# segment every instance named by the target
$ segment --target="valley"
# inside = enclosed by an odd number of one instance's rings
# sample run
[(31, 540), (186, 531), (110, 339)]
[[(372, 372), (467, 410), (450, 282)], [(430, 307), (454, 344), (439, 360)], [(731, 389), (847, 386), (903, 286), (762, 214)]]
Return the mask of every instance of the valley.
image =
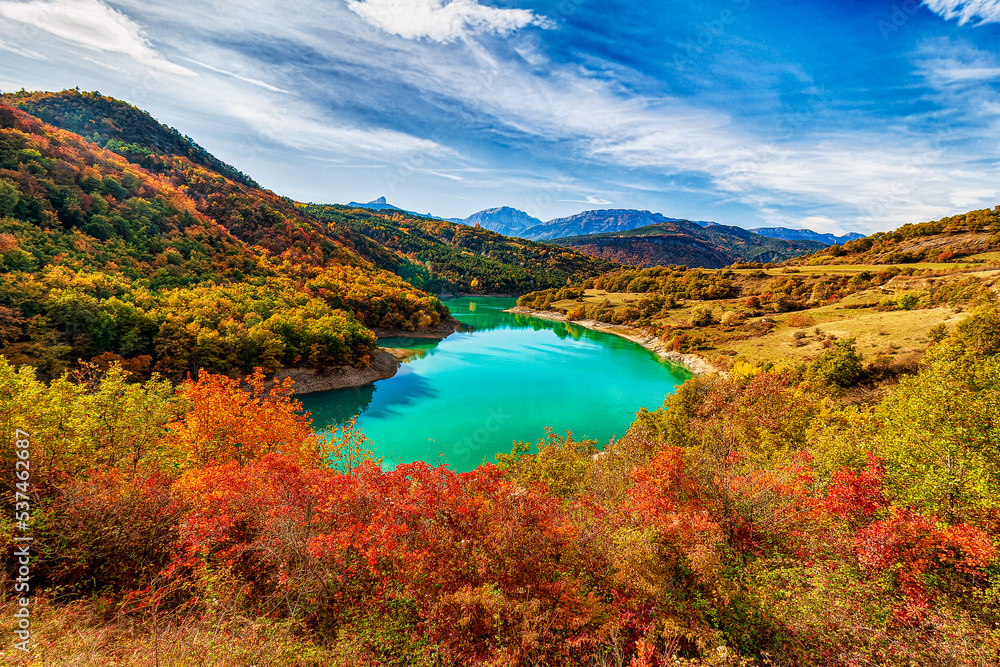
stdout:
[(506, 206), (454, 220), (411, 214), (381, 199), (344, 205), (302, 202), (277, 194), (133, 105), (95, 93), (67, 92), (0, 95), (0, 423), (0, 484), (21, 506), (0, 516), (0, 540), (10, 554), (30, 541), (30, 579), (8, 557), (0, 613), (31, 620), (23, 648), (0, 647), (4, 665), (391, 665), (795, 667), (799, 665), (978, 666), (1000, 661), (1000, 298), (1000, 205), (854, 238), (772, 228), (752, 230), (629, 209), (601, 209), (543, 223)]

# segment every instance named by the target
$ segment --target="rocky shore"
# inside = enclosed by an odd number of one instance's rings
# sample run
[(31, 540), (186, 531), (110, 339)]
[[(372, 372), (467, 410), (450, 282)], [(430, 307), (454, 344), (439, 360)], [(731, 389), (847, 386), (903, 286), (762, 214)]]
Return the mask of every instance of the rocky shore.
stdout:
[(462, 325), (459, 321), (451, 317), (447, 317), (441, 321), (438, 325), (432, 328), (418, 331), (409, 331), (402, 329), (395, 329), (375, 328), (374, 331), (377, 337), (381, 338), (394, 337), (434, 339), (443, 339), (460, 329)]
[[(656, 337), (631, 327), (611, 324), (586, 319), (572, 321), (572, 323), (594, 330), (612, 334), (633, 342), (653, 352), (662, 358), (685, 367), (696, 375), (711, 373), (718, 373), (725, 374), (700, 355), (680, 353), (668, 348), (665, 344)], [(506, 312), (528, 315), (554, 321), (569, 322), (565, 314), (558, 311), (543, 311), (520, 306), (516, 306)]]
[(287, 368), (279, 370), (274, 379), (281, 380), (290, 376), (294, 381), (294, 394), (298, 396), (314, 393), (361, 386), (394, 376), (401, 362), (399, 358), (387, 350), (379, 348), (367, 367), (359, 369), (349, 366), (334, 367), (322, 371), (306, 368)]

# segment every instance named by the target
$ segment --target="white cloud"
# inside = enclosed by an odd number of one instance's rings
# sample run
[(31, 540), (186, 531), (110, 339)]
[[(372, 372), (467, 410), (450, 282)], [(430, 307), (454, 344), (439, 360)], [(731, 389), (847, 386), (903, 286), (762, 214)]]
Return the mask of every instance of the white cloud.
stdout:
[(984, 51), (962, 40), (939, 39), (926, 41), (917, 50), (915, 56), (917, 71), (932, 88), (943, 91), (989, 83), (1000, 79), (1000, 61), (994, 53)]
[(477, 33), (491, 33), (505, 35), (531, 25), (548, 26), (548, 21), (529, 10), (517, 9), (500, 9), (479, 4), (476, 0), (347, 0), (347, 7), (367, 22), (386, 32), (410, 39), (426, 38), (438, 42), (448, 42)]
[[(67, 18), (43, 29), (72, 41), (73, 55), (51, 63), (78, 74), (83, 46), (158, 59), (137, 23), (169, 53), (197, 54), (199, 79), (162, 85), (144, 104), (151, 107), (160, 93), (177, 105), (166, 118), (184, 118), (185, 111), (238, 135), (227, 157), (238, 165), (297, 174), (282, 185), (323, 173), (314, 160), (301, 172), (301, 156), (369, 168), (354, 181), (371, 182), (373, 165), (414, 176), (400, 192), (415, 191), (423, 176), (451, 181), (457, 194), (496, 189), (513, 205), (544, 197), (596, 205), (633, 205), (637, 189), (672, 196), (688, 187), (703, 200), (738, 202), (763, 216), (763, 226), (804, 224), (826, 229), (873, 231), (993, 204), (1000, 170), (1000, 99), (988, 89), (1000, 72), (1000, 61), (986, 53), (966, 53), (941, 45), (914, 55), (931, 86), (933, 110), (890, 126), (876, 115), (840, 121), (841, 133), (803, 130), (781, 140), (701, 98), (631, 94), (593, 62), (584, 67), (547, 62), (534, 34), (518, 35), (496, 51), (469, 36), (508, 33), (545, 21), (533, 12), (493, 8), (470, 0), (346, 0), (342, 2), (291, 0), (288, 6), (260, 0), (215, 0), (167, 5), (134, 0), (113, 0), (131, 19), (94, 0), (0, 1), (0, 17), (24, 7), (92, 8), (80, 21), (127, 28), (120, 39), (79, 29), (71, 36), (61, 34)], [(490, 166), (482, 172), (455, 171), (471, 159), (448, 149), (452, 128), (428, 116), (407, 117), (429, 108), (450, 123), (463, 121), (499, 138), (496, 155), (515, 155), (501, 167), (487, 156), (475, 166)], [(261, 42), (258, 51), (204, 38), (206, 30)], [(130, 78), (113, 74), (120, 96), (143, 105), (124, 83)], [(950, 128), (943, 151), (927, 143), (944, 126)], [(966, 122), (943, 124), (931, 117), (960, 113)], [(0, 36), (33, 48), (33, 34)], [(298, 69), (297, 58), (304, 53), (319, 67)], [(43, 19), (20, 11), (22, 24), (43, 24)], [(268, 150), (259, 160), (245, 157), (256, 146)], [(412, 110), (393, 93), (401, 89), (413, 103)], [(604, 191), (618, 179), (631, 181), (613, 192)], [(355, 14), (376, 28), (361, 32)], [(462, 46), (442, 49), (437, 43), (451, 41)], [(689, 211), (680, 214), (707, 217), (707, 213)], [(285, 50), (263, 58), (271, 47)], [(386, 39), (385, 31), (408, 39)], [(330, 182), (347, 183), (347, 173)], [(273, 150), (282, 143), (293, 151)]]
[[(414, 87), (459, 100), (498, 124), (544, 141), (574, 147), (577, 158), (660, 175), (702, 175), (717, 194), (728, 194), (759, 211), (805, 209), (836, 212), (837, 217), (868, 232), (958, 211), (953, 192), (978, 193), (996, 183), (997, 167), (980, 168), (958, 161), (951, 164), (943, 153), (898, 127), (826, 135), (803, 135), (793, 140), (772, 141), (740, 125), (724, 111), (703, 108), (675, 98), (625, 97), (615, 90), (613, 83), (598, 80), (582, 70), (553, 67), (545, 78), (510, 64), (493, 68), (486, 60), (477, 61), (478, 75), (473, 75), (470, 61), (425, 54), (418, 65), (397, 67), (395, 73)], [(803, 216), (766, 216), (768, 224), (790, 225)], [(989, 204), (991, 200), (964, 198), (971, 208)]]
[(142, 64), (164, 72), (192, 76), (192, 72), (165, 59), (154, 50), (144, 36), (141, 28), (125, 15), (97, 0), (55, 0), (49, 1), (33, 0), (29, 2), (0, 2), (0, 14), (8, 19), (28, 25), (96, 51), (126, 54)]
[(270, 84), (264, 81), (254, 78), (241, 75), (236, 73), (221, 69), (200, 61), (189, 58), (182, 58), (189, 62), (214, 72), (263, 88), (272, 92), (288, 94), (288, 91)]
[(581, 203), (596, 206), (609, 206), (614, 204), (614, 202), (594, 195), (586, 195), (585, 199), (561, 199), (557, 201), (568, 203)]
[(947, 20), (957, 19), (960, 26), (972, 21), (978, 24), (1000, 22), (1000, 0), (925, 0), (924, 5)]
[(437, 143), (392, 130), (384, 129), (365, 129), (334, 124), (329, 119), (317, 120), (303, 109), (268, 103), (265, 99), (249, 97), (244, 99), (234, 98), (229, 100), (226, 110), (231, 118), (238, 118), (252, 128), (261, 140), (273, 141), (303, 151), (326, 151), (366, 155), (379, 159), (399, 159), (411, 153), (443, 154), (449, 152)]

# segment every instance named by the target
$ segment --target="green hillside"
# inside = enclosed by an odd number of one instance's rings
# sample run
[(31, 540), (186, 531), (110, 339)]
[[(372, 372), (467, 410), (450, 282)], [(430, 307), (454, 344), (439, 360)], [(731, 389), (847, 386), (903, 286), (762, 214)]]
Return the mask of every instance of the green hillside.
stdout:
[[(569, 281), (579, 282), (615, 268), (615, 263), (547, 244), (506, 237), (488, 230), (436, 219), (418, 217), (400, 212), (374, 212), (337, 206), (310, 205), (306, 211), (318, 219), (348, 230), (374, 243), (364, 249), (379, 265), (397, 273), (419, 287), (432, 291), (473, 291), (503, 293), (522, 293), (536, 289), (563, 286)], [(395, 254), (380, 261), (380, 248), (391, 249)]]
[(908, 224), (888, 232), (882, 232), (838, 246), (833, 246), (817, 252), (812, 256), (801, 258), (794, 263), (817, 266), (847, 264), (870, 265), (925, 262), (946, 262), (964, 260), (979, 254), (993, 252), (1000, 248), (1000, 205), (992, 209), (981, 209), (929, 222)]
[(76, 89), (59, 92), (19, 92), (0, 95), (0, 101), (20, 109), (52, 125), (81, 135), (104, 148), (119, 153), (134, 162), (143, 163), (150, 153), (186, 157), (194, 164), (213, 170), (239, 183), (252, 187), (259, 187), (250, 177), (212, 155), (189, 137), (160, 123), (147, 113), (125, 102), (101, 95), (96, 92), (81, 92)]
[(627, 265), (647, 267), (683, 264), (708, 268), (720, 268), (739, 261), (778, 262), (800, 255), (816, 251), (822, 244), (809, 241), (788, 241), (763, 237), (738, 227), (715, 225), (704, 227), (685, 221), (668, 221), (627, 230), (553, 239), (551, 243)]
[(290, 201), (229, 179), (180, 155), (147, 154), (145, 168), (70, 132), (58, 130), (16, 108), (0, 104), (0, 243), (3, 271), (0, 299), (4, 323), (0, 351), (15, 363), (32, 363), (52, 375), (78, 360), (123, 358), (130, 368), (181, 377), (202, 368), (220, 371), (263, 366), (271, 371), (283, 366), (325, 367), (342, 364), (365, 365), (376, 345), (372, 327), (418, 328), (435, 325), (447, 312), (440, 302), (357, 254), (343, 239), (301, 214)]

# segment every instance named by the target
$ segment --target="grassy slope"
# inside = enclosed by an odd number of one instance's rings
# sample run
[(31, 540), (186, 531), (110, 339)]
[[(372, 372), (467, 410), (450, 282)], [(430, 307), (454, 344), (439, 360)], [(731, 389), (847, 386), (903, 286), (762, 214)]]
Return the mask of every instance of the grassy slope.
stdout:
[(848, 264), (879, 265), (883, 264), (948, 261), (961, 258), (972, 258), (994, 251), (1000, 243), (1000, 206), (993, 209), (977, 210), (935, 221), (905, 225), (893, 231), (880, 233), (839, 246), (834, 246), (798, 260), (793, 263), (811, 265)]
[[(945, 306), (907, 310), (878, 311), (875, 306), (881, 301), (930, 286), (950, 284), (972, 277), (991, 287), (1000, 283), (1000, 269), (970, 270), (950, 264), (951, 273), (938, 277), (929, 286), (926, 278), (897, 276), (878, 288), (862, 290), (831, 304), (786, 313), (767, 313), (751, 317), (737, 327), (724, 327), (719, 324), (697, 328), (696, 332), (711, 341), (698, 352), (724, 369), (735, 358), (792, 365), (812, 361), (824, 351), (823, 343), (829, 335), (839, 338), (857, 337), (857, 350), (869, 361), (880, 355), (899, 358), (922, 352), (930, 342), (926, 334), (933, 326), (943, 323), (951, 329), (968, 315), (963, 309)], [(744, 298), (742, 294), (735, 298), (682, 302), (665, 316), (653, 319), (652, 326), (661, 329), (687, 327), (695, 307), (710, 307), (717, 321), (727, 311), (741, 311)], [(566, 299), (552, 302), (552, 308), (566, 312), (583, 304), (599, 304), (607, 300), (617, 311), (629, 305), (637, 306), (647, 295), (591, 289), (580, 299)], [(854, 275), (872, 267), (850, 266), (808, 267), (803, 273), (812, 277)], [(735, 281), (740, 290), (749, 293), (767, 278), (759, 278), (755, 281)], [(753, 326), (763, 318), (777, 325), (767, 330)], [(787, 276), (781, 268), (762, 271), (768, 277)], [(742, 269), (734, 271), (746, 277), (755, 270)], [(798, 331), (804, 335), (798, 345), (793, 335)]]

